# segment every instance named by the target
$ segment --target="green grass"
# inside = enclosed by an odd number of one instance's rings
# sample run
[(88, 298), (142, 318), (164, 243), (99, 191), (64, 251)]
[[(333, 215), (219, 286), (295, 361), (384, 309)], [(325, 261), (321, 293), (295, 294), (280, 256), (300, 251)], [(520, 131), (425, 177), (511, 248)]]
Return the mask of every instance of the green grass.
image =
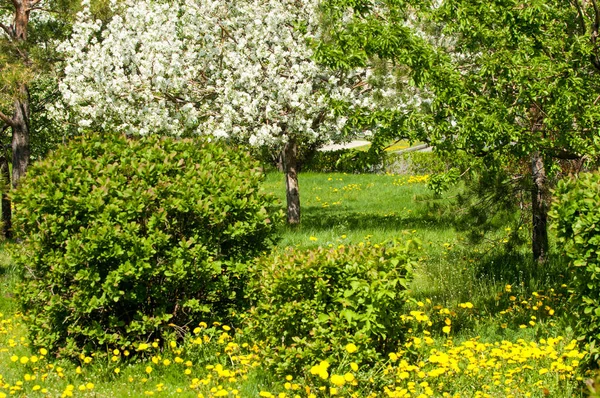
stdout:
[[(292, 246), (307, 247), (322, 245), (349, 243), (357, 243), (365, 240), (367, 236), (373, 241), (380, 241), (411, 236), (418, 238), (425, 243), (450, 241), (455, 237), (452, 222), (439, 205), (448, 203), (447, 199), (434, 199), (424, 184), (397, 185), (407, 177), (384, 175), (330, 173), (304, 173), (299, 176), (302, 216), (302, 223), (297, 227), (288, 227), (283, 230), (280, 247)], [(269, 173), (263, 190), (274, 193), (283, 203), (285, 199), (285, 189), (283, 175), (275, 173)], [(316, 237), (318, 241), (311, 241), (309, 237)]]
[[(408, 177), (391, 175), (327, 173), (302, 173), (299, 177), (301, 199), (302, 221), (299, 226), (283, 228), (280, 247), (292, 246), (302, 248), (321, 246), (337, 246), (341, 244), (355, 244), (368, 240), (375, 242), (397, 239), (404, 240), (415, 239), (421, 242), (420, 265), (416, 272), (413, 290), (414, 297), (435, 299), (440, 305), (452, 305), (469, 300), (485, 303), (507, 284), (514, 285), (517, 290), (524, 293), (550, 288), (563, 279), (564, 264), (556, 259), (545, 267), (539, 267), (532, 261), (527, 246), (512, 248), (508, 242), (510, 233), (506, 229), (514, 225), (514, 219), (501, 217), (495, 225), (496, 230), (489, 232), (484, 240), (474, 243), (470, 238), (470, 231), (464, 230), (464, 223), (453, 199), (462, 188), (458, 187), (438, 198), (422, 183), (407, 183)], [(274, 193), (284, 205), (285, 197), (284, 176), (278, 173), (269, 173), (265, 182), (263, 190)]]
[[(373, 244), (394, 239), (420, 241), (421, 249), (413, 254), (419, 260), (411, 287), (411, 309), (425, 311), (433, 321), (429, 329), (436, 341), (432, 347), (444, 352), (474, 338), (482, 342), (518, 341), (538, 342), (546, 338), (560, 335), (569, 340), (568, 319), (564, 314), (564, 303), (568, 293), (564, 264), (558, 257), (542, 268), (532, 262), (527, 247), (511, 245), (507, 228), (512, 225), (513, 218), (498, 218), (494, 229), (481, 241), (472, 241), (460, 218), (462, 210), (456, 207), (452, 199), (462, 188), (458, 187), (441, 198), (435, 198), (422, 182), (411, 183), (406, 176), (302, 173), (299, 180), (302, 206), (302, 224), (295, 227), (282, 227), (278, 250), (287, 247), (307, 248), (359, 244)], [(76, 387), (91, 381), (95, 385), (93, 390), (78, 395), (117, 397), (143, 396), (148, 391), (160, 396), (197, 396), (198, 391), (209, 397), (211, 385), (191, 391), (189, 386), (193, 377), (203, 378), (207, 375), (206, 365), (220, 363), (226, 366), (236, 366), (224, 352), (224, 346), (214, 341), (204, 346), (203, 357), (191, 348), (184, 353), (194, 356), (193, 375), (184, 375), (185, 366), (156, 367), (151, 376), (145, 377), (146, 361), (114, 364), (107, 360), (99, 360), (83, 366), (82, 375), (75, 372), (76, 364), (58, 362), (64, 369), (64, 378), (51, 374), (49, 378), (52, 382), (48, 396), (59, 396), (70, 383)], [(0, 328), (0, 375), (7, 381), (23, 380), (26, 374), (33, 371), (9, 360), (12, 355), (32, 355), (26, 340), (14, 342), (15, 336), (25, 337), (26, 330), (18, 315), (14, 291), (16, 273), (6, 252), (0, 252), (0, 320), (15, 319), (9, 331), (3, 334)], [(255, 397), (262, 391), (283, 391), (284, 380), (278, 380), (258, 366), (245, 372), (246, 379), (234, 383), (220, 382), (224, 386), (237, 385), (241, 397)], [(556, 377), (544, 379), (544, 386), (555, 396), (580, 396), (578, 382), (562, 382), (557, 372)], [(281, 174), (269, 173), (262, 189), (277, 195), (283, 203), (285, 198), (284, 178)], [(474, 379), (461, 374), (446, 379), (461, 396), (473, 396)], [(529, 385), (541, 379), (537, 374), (538, 370), (550, 367), (550, 360), (540, 359), (522, 382), (516, 380), (516, 384)], [(412, 359), (422, 360), (429, 355), (429, 346), (414, 352)], [(442, 329), (446, 318), (452, 318), (451, 338), (447, 339)], [(44, 396), (31, 391), (31, 382), (25, 392), (15, 391), (16, 396)], [(464, 309), (458, 305), (467, 302), (473, 304), (474, 309)], [(542, 389), (534, 389), (533, 396), (545, 396)], [(174, 360), (175, 353), (163, 353), (162, 357)], [(490, 395), (495, 397), (508, 396), (507, 392)], [(115, 366), (120, 366), (120, 374), (113, 373)], [(241, 344), (245, 338), (238, 336), (235, 341)], [(415, 336), (423, 331), (415, 327)], [(446, 308), (451, 314), (444, 316)]]

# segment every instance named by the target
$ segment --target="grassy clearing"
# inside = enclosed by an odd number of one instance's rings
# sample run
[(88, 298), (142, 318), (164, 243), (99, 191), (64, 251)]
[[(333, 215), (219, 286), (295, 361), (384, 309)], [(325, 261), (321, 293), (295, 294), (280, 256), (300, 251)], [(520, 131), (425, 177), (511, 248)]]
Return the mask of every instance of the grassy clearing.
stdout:
[[(261, 360), (265, 352), (259, 343), (226, 325), (200, 325), (189, 332), (183, 341), (163, 349), (151, 345), (143, 350), (150, 359), (131, 360), (140, 349), (139, 344), (128, 351), (87, 354), (76, 364), (49, 358), (29, 348), (21, 315), (17, 311), (12, 293), (16, 275), (5, 253), (0, 260), (0, 396), (90, 396), (105, 397), (172, 396), (310, 397), (335, 395), (353, 397), (425, 397), (429, 396), (552, 397), (583, 396), (578, 363), (581, 357), (568, 332), (564, 303), (569, 293), (562, 262), (555, 261), (542, 270), (530, 261), (527, 250), (508, 250), (511, 219), (501, 220), (488, 239), (473, 244), (461, 229), (451, 200), (433, 198), (424, 183), (426, 177), (384, 175), (306, 174), (300, 176), (303, 222), (299, 227), (284, 227), (279, 247), (304, 248), (376, 243), (397, 238), (402, 240), (415, 239), (422, 243), (405, 319), (412, 332), (396, 353), (375, 366), (354, 363), (352, 353), (341, 363), (316, 363), (303, 374), (276, 377), (263, 368)], [(284, 180), (280, 174), (268, 174), (264, 189), (284, 199)]]

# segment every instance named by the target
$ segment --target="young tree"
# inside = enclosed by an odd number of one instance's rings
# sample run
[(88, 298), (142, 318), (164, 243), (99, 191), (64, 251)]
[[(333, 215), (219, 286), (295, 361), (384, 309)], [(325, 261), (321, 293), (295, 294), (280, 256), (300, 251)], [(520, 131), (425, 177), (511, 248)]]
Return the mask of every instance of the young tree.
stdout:
[[(89, 12), (84, 12), (75, 25), (73, 37), (62, 47), (68, 58), (61, 90), (69, 117), (73, 117), (82, 129), (114, 130), (137, 134), (182, 134), (197, 133), (274, 148), (283, 148), (287, 193), (288, 221), (293, 224), (300, 222), (300, 202), (297, 172), (297, 154), (299, 145), (339, 138), (344, 119), (338, 118), (330, 105), (335, 101), (350, 101), (364, 74), (364, 69), (336, 71), (316, 63), (312, 43), (321, 35), (317, 0), (242, 0), (234, 2), (197, 0), (163, 3), (148, 1), (124, 3), (117, 16), (104, 26), (90, 18)], [(58, 104), (55, 113), (66, 115)]]
[[(550, 178), (559, 170), (559, 160), (597, 156), (598, 144), (597, 131), (600, 120), (599, 42), (600, 13), (596, 1), (498, 0), (491, 1), (449, 0), (435, 4), (421, 4), (388, 0), (327, 0), (328, 9), (339, 12), (333, 22), (332, 44), (330, 52), (346, 61), (370, 59), (373, 63), (385, 58), (406, 69), (421, 93), (430, 94), (431, 105), (411, 119), (399, 115), (396, 135), (406, 134), (406, 130), (422, 127), (420, 133), (442, 153), (452, 156), (458, 151), (465, 152), (489, 173), (528, 164), (529, 171), (525, 186), (530, 192), (530, 205), (533, 216), (532, 251), (537, 262), (546, 261), (548, 248), (547, 211), (550, 195)], [(352, 6), (352, 17), (340, 18), (340, 11)], [(359, 40), (351, 38), (352, 31), (368, 32)], [(389, 38), (389, 32), (396, 32), (396, 39)]]
[(487, 166), (500, 161), (506, 164), (529, 164), (529, 175), (526, 186), (531, 192), (532, 230), (532, 250), (535, 261), (544, 262), (548, 254), (547, 215), (551, 192), (550, 178), (559, 170), (559, 160), (596, 156), (598, 148), (598, 128), (600, 124), (600, 86), (596, 40), (600, 15), (594, 1), (584, 4), (559, 1), (445, 1), (437, 12), (446, 33), (455, 38), (454, 47), (445, 50), (450, 61), (446, 66), (447, 86), (435, 85), (435, 112), (431, 120), (439, 146), (447, 151), (462, 150), (476, 157), (485, 157)]

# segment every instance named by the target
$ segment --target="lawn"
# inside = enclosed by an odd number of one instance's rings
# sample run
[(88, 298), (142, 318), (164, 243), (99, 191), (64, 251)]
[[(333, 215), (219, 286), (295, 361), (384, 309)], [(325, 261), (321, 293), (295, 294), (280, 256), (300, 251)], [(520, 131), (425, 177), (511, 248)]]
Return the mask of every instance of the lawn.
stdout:
[[(52, 358), (44, 351), (33, 351), (29, 348), (22, 314), (18, 312), (13, 291), (17, 275), (6, 253), (0, 259), (0, 396), (86, 396), (109, 397), (166, 396), (204, 397), (215, 396), (267, 397), (356, 396), (425, 397), (429, 396), (554, 397), (581, 396), (583, 375), (577, 367), (582, 355), (572, 341), (565, 315), (565, 300), (569, 292), (561, 261), (554, 261), (542, 269), (530, 261), (527, 249), (511, 246), (512, 218), (500, 219), (486, 238), (474, 242), (460, 220), (461, 210), (454, 205), (452, 198), (460, 192), (460, 187), (440, 198), (434, 197), (426, 188), (427, 176), (370, 175), (307, 173), (300, 175), (302, 225), (283, 228), (277, 250), (292, 246), (301, 249), (355, 245), (377, 245), (390, 240), (415, 241), (420, 248), (413, 253), (417, 261), (404, 320), (410, 327), (410, 333), (397, 351), (375, 366), (365, 367), (353, 360), (354, 347), (348, 347), (347, 357), (339, 363), (318, 362), (301, 374), (275, 376), (262, 365), (266, 350), (232, 325), (197, 325), (179, 341), (122, 350), (108, 350), (108, 356), (83, 353), (78, 363)], [(282, 174), (267, 174), (263, 189), (284, 200), (284, 182)], [(147, 360), (135, 359), (140, 350), (147, 354)]]

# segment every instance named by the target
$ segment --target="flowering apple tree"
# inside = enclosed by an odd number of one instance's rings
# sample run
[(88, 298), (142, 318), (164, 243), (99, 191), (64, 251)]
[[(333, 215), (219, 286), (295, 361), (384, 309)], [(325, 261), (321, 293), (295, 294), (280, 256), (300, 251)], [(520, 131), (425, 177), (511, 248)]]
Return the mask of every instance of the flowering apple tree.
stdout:
[(168, 2), (147, 1), (114, 3), (121, 11), (106, 25), (93, 20), (87, 8), (80, 14), (71, 39), (61, 47), (67, 58), (64, 79), (61, 84), (62, 102), (55, 105), (55, 114), (67, 117), (82, 129), (109, 130), (143, 134), (157, 133), (178, 135), (196, 133), (283, 150), (289, 223), (299, 223), (300, 207), (297, 173), (297, 146), (321, 141), (340, 140), (345, 119), (337, 115), (330, 104), (342, 102), (357, 107), (373, 106), (365, 92), (366, 70), (359, 68), (336, 72), (315, 62), (313, 45), (320, 37), (319, 0), (241, 0), (233, 2), (221, 0), (184, 0)]

